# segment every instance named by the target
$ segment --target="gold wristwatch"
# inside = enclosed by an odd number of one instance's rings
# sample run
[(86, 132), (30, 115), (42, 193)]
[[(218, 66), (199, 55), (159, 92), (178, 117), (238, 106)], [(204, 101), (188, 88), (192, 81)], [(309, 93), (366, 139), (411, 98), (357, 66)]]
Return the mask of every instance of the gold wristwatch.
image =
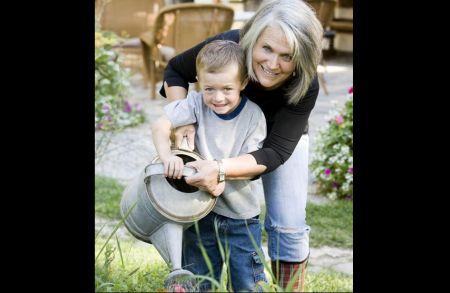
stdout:
[(218, 183), (225, 181), (225, 176), (226, 176), (222, 160), (216, 160), (216, 163), (217, 161), (219, 167), (218, 178), (217, 177)]

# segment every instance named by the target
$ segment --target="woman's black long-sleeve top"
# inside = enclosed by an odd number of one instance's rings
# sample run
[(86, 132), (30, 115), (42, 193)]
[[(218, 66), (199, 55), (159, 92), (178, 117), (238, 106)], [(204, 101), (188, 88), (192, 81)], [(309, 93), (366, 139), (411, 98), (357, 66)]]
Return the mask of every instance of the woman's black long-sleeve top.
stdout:
[[(243, 92), (248, 98), (260, 106), (265, 115), (267, 123), (267, 137), (263, 145), (263, 149), (249, 153), (254, 156), (258, 164), (265, 165), (268, 169), (263, 173), (267, 173), (275, 169), (286, 161), (293, 152), (303, 133), (307, 133), (308, 129), (308, 118), (315, 104), (319, 90), (317, 75), (313, 80), (305, 96), (295, 105), (287, 105), (288, 97), (285, 92), (290, 83), (289, 80), (282, 86), (274, 90), (267, 91), (258, 86), (255, 82), (250, 81)], [(196, 75), (195, 62), (197, 54), (204, 45), (214, 40), (219, 39), (231, 40), (237, 43), (239, 42), (239, 30), (231, 30), (208, 39), (194, 47), (176, 56), (169, 61), (164, 73), (164, 80), (168, 86), (180, 86), (188, 89), (189, 83), (196, 83)], [(160, 91), (161, 96), (166, 96), (163, 86)]]

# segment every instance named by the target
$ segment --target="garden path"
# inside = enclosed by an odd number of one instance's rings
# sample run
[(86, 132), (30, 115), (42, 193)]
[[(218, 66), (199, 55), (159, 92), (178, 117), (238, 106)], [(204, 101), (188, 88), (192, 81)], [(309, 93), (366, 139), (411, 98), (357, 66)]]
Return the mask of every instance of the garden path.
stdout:
[[(131, 104), (138, 103), (145, 113), (147, 121), (137, 127), (126, 129), (119, 133), (110, 136), (110, 141), (102, 155), (100, 161), (96, 163), (95, 170), (96, 174), (111, 177), (122, 183), (126, 184), (140, 172), (152, 159), (156, 153), (151, 137), (150, 123), (162, 113), (162, 107), (168, 102), (163, 98), (149, 99), (150, 90), (143, 87), (142, 77), (139, 73), (132, 75), (131, 82), (132, 86), (130, 98)], [(341, 108), (345, 102), (348, 88), (353, 85), (353, 67), (352, 56), (338, 56), (327, 60), (327, 69), (325, 73), (326, 85), (330, 95), (326, 95), (320, 90), (318, 99), (309, 119), (310, 146), (311, 151), (318, 128), (326, 124), (326, 116), (333, 107)], [(310, 262), (309, 267), (312, 272), (327, 268), (353, 275), (353, 250), (329, 247), (311, 248)], [(309, 200), (318, 204), (325, 203), (327, 199), (314, 195), (313, 177), (310, 173)], [(96, 228), (102, 225), (103, 219), (96, 218)], [(96, 140), (101, 139), (104, 134), (96, 132)], [(126, 235), (128, 231), (123, 231), (118, 234)], [(258, 182), (261, 189), (263, 184)], [(104, 229), (105, 233), (111, 230)]]

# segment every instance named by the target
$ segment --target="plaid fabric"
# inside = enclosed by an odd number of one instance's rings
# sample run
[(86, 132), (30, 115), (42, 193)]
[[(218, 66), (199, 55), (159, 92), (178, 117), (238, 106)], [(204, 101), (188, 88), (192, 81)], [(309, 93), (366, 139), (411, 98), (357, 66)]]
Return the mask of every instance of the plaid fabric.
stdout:
[(297, 271), (301, 270), (292, 288), (293, 292), (303, 292), (306, 269), (309, 257), (301, 263), (295, 263), (285, 262), (279, 261), (278, 264), (279, 270), (277, 270), (277, 261), (271, 261), (272, 270), (278, 283), (281, 287), (286, 288), (289, 282), (296, 273)]

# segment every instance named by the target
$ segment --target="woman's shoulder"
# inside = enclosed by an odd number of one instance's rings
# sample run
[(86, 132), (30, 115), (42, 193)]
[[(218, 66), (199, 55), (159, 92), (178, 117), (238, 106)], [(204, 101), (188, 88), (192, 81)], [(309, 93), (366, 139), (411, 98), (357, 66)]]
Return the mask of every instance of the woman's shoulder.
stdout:
[(222, 40), (229, 40), (239, 43), (240, 39), (240, 30), (238, 29), (233, 29), (219, 34), (211, 38), (211, 42), (213, 40), (221, 39)]

